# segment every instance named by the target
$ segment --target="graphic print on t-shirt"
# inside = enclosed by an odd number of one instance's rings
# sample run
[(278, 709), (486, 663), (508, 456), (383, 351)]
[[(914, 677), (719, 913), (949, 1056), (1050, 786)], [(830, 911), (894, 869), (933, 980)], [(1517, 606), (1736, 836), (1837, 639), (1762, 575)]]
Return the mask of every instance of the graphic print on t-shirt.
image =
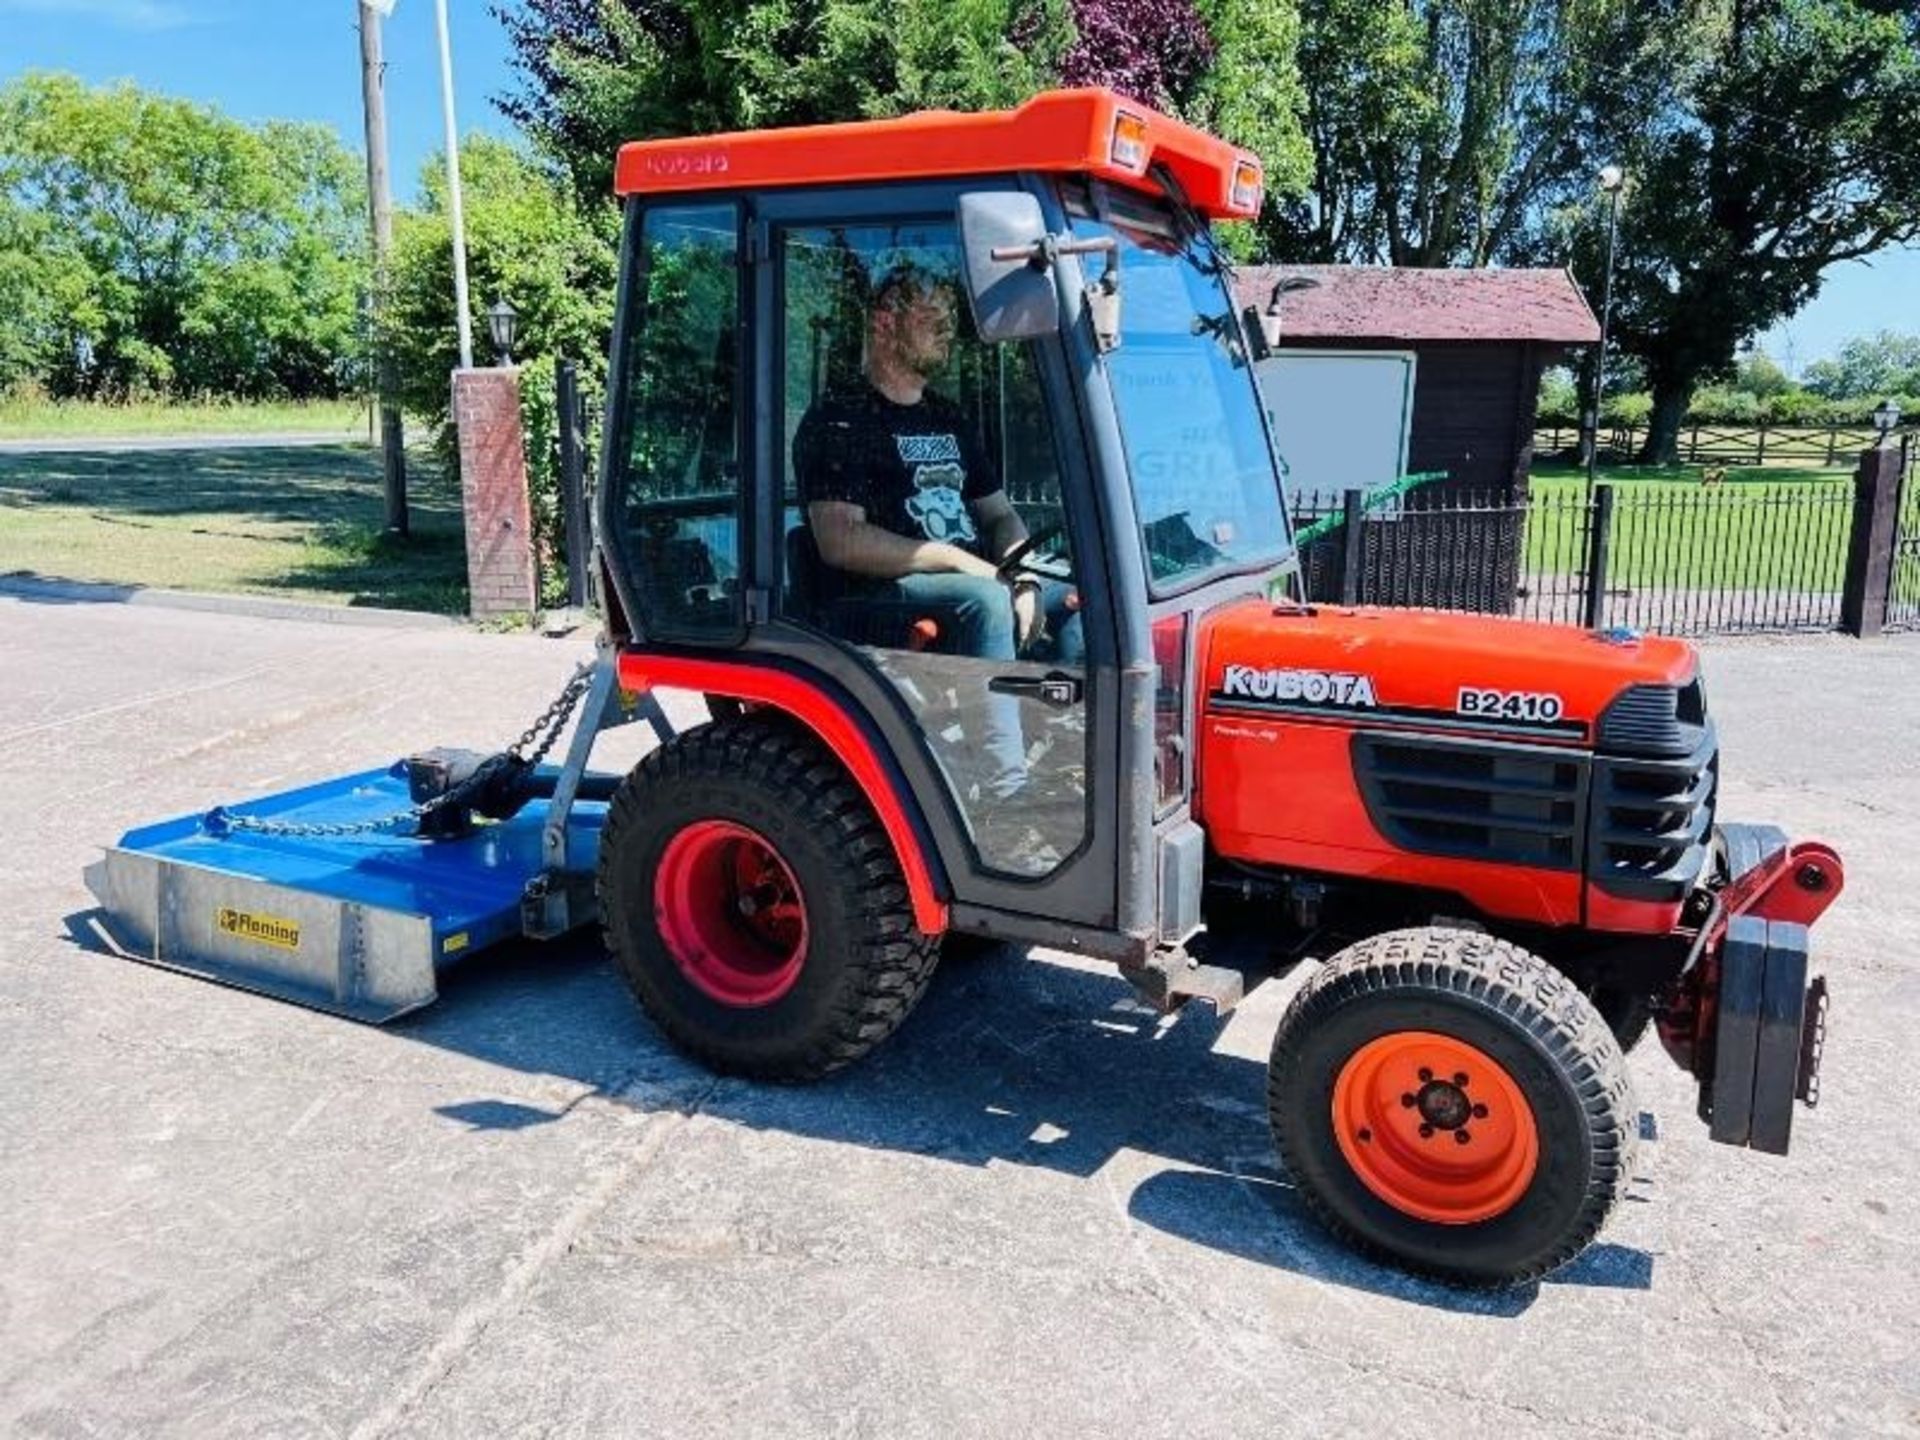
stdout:
[(928, 540), (955, 543), (972, 543), (977, 535), (962, 495), (966, 477), (958, 437), (949, 434), (896, 435), (896, 448), (902, 463), (909, 468), (914, 489), (904, 500), (907, 513)]

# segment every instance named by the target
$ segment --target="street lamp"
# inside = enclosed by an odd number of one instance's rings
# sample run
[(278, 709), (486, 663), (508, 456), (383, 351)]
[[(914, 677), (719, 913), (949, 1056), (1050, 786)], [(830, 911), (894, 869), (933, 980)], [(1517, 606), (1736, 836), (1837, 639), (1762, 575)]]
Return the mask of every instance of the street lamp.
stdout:
[(518, 313), (508, 301), (502, 298), (489, 308), (486, 314), (489, 334), (497, 354), (497, 363), (502, 367), (513, 366), (512, 350), (517, 337)]
[(1889, 398), (1881, 401), (1872, 412), (1872, 420), (1881, 446), (1887, 445), (1894, 429), (1898, 426), (1901, 416), (1900, 406), (1893, 400)]
[(1604, 369), (1609, 341), (1611, 302), (1619, 204), (1626, 177), (1623, 167), (1610, 163), (1601, 168), (1596, 179), (1600, 190), (1608, 196), (1609, 211), (1600, 341), (1595, 363), (1590, 407), (1587, 418), (1586, 495), (1590, 505), (1596, 482), (1599, 419), (1604, 389)]

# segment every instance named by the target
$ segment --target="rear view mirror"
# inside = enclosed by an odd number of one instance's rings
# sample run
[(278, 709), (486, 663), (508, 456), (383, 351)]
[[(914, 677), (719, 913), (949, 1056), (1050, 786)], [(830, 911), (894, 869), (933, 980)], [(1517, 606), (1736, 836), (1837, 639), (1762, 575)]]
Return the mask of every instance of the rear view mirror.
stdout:
[(1037, 338), (1055, 333), (1059, 324), (1059, 305), (1055, 279), (1046, 246), (1047, 230), (1038, 198), (1014, 191), (968, 192), (960, 196), (958, 209), (963, 271), (974, 324), (983, 341), (998, 342)]

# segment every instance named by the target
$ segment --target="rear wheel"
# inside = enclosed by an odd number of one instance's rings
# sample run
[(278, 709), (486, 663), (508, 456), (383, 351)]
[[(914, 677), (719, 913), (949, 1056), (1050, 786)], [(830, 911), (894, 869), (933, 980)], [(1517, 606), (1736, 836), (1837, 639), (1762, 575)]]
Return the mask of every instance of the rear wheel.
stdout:
[(600, 842), (598, 888), (607, 941), (644, 1010), (675, 1044), (718, 1071), (779, 1080), (813, 1079), (858, 1059), (896, 1029), (923, 992), (939, 955), (938, 940), (918, 932), (892, 845), (864, 798), (829, 753), (809, 735), (782, 721), (747, 717), (716, 722), (676, 737), (644, 759), (616, 793)]
[(1541, 1276), (1574, 1258), (1596, 1234), (1627, 1185), (1635, 1133), (1633, 1105), (1622, 1056), (1605, 1022), (1572, 983), (1537, 956), (1483, 933), (1434, 928), (1389, 932), (1354, 945), (1333, 958), (1295, 998), (1277, 1033), (1269, 1070), (1269, 1110), (1280, 1156), (1309, 1204), (1338, 1234), (1409, 1268), (1471, 1285), (1518, 1283)]

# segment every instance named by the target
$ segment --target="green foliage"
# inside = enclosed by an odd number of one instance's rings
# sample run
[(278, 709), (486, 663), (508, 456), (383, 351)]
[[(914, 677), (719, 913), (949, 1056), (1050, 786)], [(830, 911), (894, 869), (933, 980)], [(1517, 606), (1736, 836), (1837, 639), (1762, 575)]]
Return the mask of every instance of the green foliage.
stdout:
[(1883, 330), (1873, 335), (1856, 337), (1845, 344), (1835, 358), (1808, 365), (1806, 373), (1806, 388), (1831, 400), (1920, 392), (1920, 336)]
[[(1631, 178), (1621, 210), (1614, 330), (1623, 349), (1643, 359), (1656, 402), (1644, 460), (1668, 461), (1688, 398), (1699, 381), (1728, 375), (1738, 346), (1814, 298), (1826, 267), (1920, 234), (1920, 32), (1920, 7), (1865, 0), (1747, 0), (1732, 6), (1701, 0), (1692, 23), (1674, 42), (1671, 82), (1647, 112), (1620, 116), (1619, 155)], [(1605, 231), (1596, 205), (1570, 218), (1579, 273), (1600, 275)]]
[(1306, 197), (1283, 213), (1272, 234), (1278, 251), (1293, 260), (1486, 265), (1532, 244), (1543, 213), (1588, 181), (1615, 117), (1652, 109), (1682, 37), (1675, 33), (1689, 0), (1652, 0), (1628, 5), (1608, 0), (1417, 0), (1389, 6), (1365, 0), (1302, 0), (1299, 67), (1305, 90), (1314, 179)]
[[(31, 72), (0, 89), (0, 386), (33, 377), (57, 393), (133, 394), (147, 391), (298, 398), (339, 394), (357, 337), (359, 288), (364, 284), (363, 187), (359, 163), (324, 126), (273, 121), (249, 127), (206, 107), (121, 85), (93, 89), (72, 76)], [(77, 363), (82, 338), (91, 346), (91, 366)]]
[[(604, 393), (606, 352), (611, 324), (617, 249), (617, 217), (608, 208), (578, 205), (565, 179), (510, 143), (475, 135), (461, 145), (461, 167), (475, 364), (493, 363), (484, 310), (504, 297), (520, 314), (515, 358), (520, 364), (529, 477), (546, 582), (564, 582), (553, 391), (554, 360), (563, 356), (576, 361), (583, 393), (595, 404)], [(459, 363), (454, 301), (451, 229), (447, 214), (444, 158), (435, 158), (423, 170), (423, 207), (397, 215), (388, 335), (400, 377), (403, 408), (435, 428), (437, 451), (450, 470), (458, 465), (450, 413), (452, 373)]]

